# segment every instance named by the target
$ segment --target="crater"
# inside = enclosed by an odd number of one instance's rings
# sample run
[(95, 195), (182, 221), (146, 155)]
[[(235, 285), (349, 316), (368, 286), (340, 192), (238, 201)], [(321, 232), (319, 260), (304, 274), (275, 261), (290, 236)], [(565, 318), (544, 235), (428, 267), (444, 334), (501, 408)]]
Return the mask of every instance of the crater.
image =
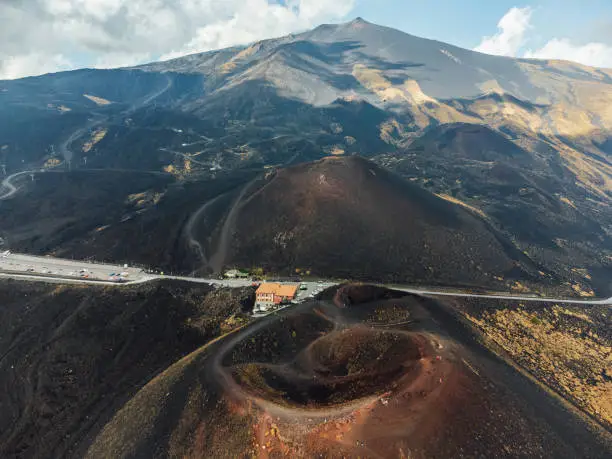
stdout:
[(232, 374), (237, 383), (249, 394), (281, 405), (298, 406), (313, 408), (349, 403), (370, 396), (382, 394), (418, 377), (422, 370), (421, 362), (427, 351), (427, 339), (422, 335), (396, 331), (377, 330), (361, 326), (336, 330), (317, 339), (299, 353), (294, 360), (283, 364), (252, 364), (233, 367)]

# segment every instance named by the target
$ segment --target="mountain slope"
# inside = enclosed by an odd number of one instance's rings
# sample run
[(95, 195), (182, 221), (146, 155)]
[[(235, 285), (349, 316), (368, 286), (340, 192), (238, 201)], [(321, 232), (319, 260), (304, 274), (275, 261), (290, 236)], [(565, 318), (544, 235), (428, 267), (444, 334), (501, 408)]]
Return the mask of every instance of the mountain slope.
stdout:
[(241, 203), (234, 229), (229, 262), (244, 266), (262, 265), (268, 271), (290, 273), (296, 268), (316, 275), (426, 284), (490, 286), (503, 284), (498, 279), (538, 276), (536, 267), (508, 242), (499, 239), (481, 219), (460, 206), (446, 201), (394, 175), (359, 157), (332, 158), (279, 171), (264, 182), (259, 190)]
[(114, 169), (168, 173), (179, 183), (231, 176), (236, 170), (254, 172), (334, 156), (360, 154), (439, 195), (483, 212), (489, 224), (568, 283), (610, 289), (612, 254), (612, 71), (558, 61), (530, 60), (486, 55), (418, 37), (358, 19), (345, 24), (325, 25), (304, 33), (132, 68), (109, 70), (84, 70), (0, 83), (0, 165), (7, 175), (23, 170)]
[(3, 306), (0, 312), (0, 410), (0, 457), (8, 458), (82, 457), (95, 435), (115, 412), (143, 386), (173, 363), (216, 337), (249, 320), (245, 314), (252, 305), (254, 289), (214, 289), (208, 285), (168, 281), (117, 288), (16, 282), (4, 279), (0, 284), (0, 297)]
[[(440, 301), (367, 286), (346, 285), (326, 291), (315, 300), (274, 313), (221, 339), (212, 341), (163, 371), (120, 408), (96, 437), (85, 458), (217, 457), (456, 457), (607, 457), (611, 444), (611, 435), (517, 369), (508, 364), (503, 353), (458, 317), (458, 308), (504, 314), (510, 311), (521, 314), (515, 305), (465, 305), (458, 301)], [(555, 373), (571, 373), (564, 358)], [(571, 339), (571, 331), (556, 332), (556, 338)], [(574, 308), (581, 317), (589, 318), (590, 310)], [(603, 318), (593, 314), (599, 327), (604, 326)], [(544, 347), (546, 358), (554, 356)], [(591, 352), (601, 357), (605, 350)]]
[[(0, 83), (0, 98), (4, 109), (6, 132), (1, 132), (4, 159), (10, 159), (17, 152), (29, 159), (36, 159), (32, 149), (38, 148), (18, 136), (26, 128), (18, 125), (16, 135), (10, 135), (12, 124), (39, 112), (47, 119), (64, 121), (71, 128), (75, 114), (100, 117), (98, 124), (111, 126), (129, 121), (129, 126), (143, 135), (146, 128), (133, 115), (155, 108), (154, 117), (173, 118), (212, 139), (203, 151), (206, 155), (222, 145), (232, 151), (256, 137), (283, 135), (308, 140), (322, 146), (318, 136), (322, 130), (328, 134), (330, 143), (346, 144), (345, 139), (329, 124), (344, 124), (327, 110), (340, 100), (365, 102), (383, 111), (385, 120), (372, 120), (370, 128), (380, 128), (385, 121), (398, 123), (400, 136), (412, 138), (428, 126), (452, 122), (485, 123), (497, 129), (526, 138), (540, 137), (561, 153), (568, 166), (576, 175), (597, 173), (602, 176), (599, 190), (609, 196), (611, 182), (610, 158), (604, 147), (612, 136), (612, 70), (591, 68), (567, 62), (517, 59), (486, 55), (414, 36), (358, 19), (346, 24), (321, 26), (309, 32), (256, 43), (249, 46), (215, 51), (129, 69), (76, 71)], [(181, 147), (176, 131), (169, 131), (160, 143), (162, 147)], [(358, 146), (373, 136), (366, 132), (361, 136), (350, 136)], [(65, 134), (58, 130), (59, 138), (45, 137), (43, 143), (59, 143)], [(222, 130), (212, 136), (210, 123)], [(19, 113), (15, 120), (10, 120), (7, 113)], [(257, 158), (259, 150), (250, 155)]]

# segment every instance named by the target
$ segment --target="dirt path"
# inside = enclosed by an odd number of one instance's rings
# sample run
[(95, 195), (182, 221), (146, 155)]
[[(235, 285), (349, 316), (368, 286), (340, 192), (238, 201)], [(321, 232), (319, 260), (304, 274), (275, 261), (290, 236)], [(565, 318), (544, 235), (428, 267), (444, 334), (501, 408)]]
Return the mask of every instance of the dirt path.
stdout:
[(145, 97), (146, 98), (138, 103), (136, 103), (128, 110), (123, 115), (128, 115), (143, 107), (156, 99), (166, 92), (172, 87), (173, 83), (172, 79), (168, 76), (166, 76), (167, 82), (166, 86), (153, 92)]
[[(75, 130), (65, 141), (60, 144), (60, 151), (66, 162), (70, 163), (74, 157), (74, 153), (70, 148), (71, 144), (81, 137), (88, 131), (97, 127), (108, 121), (109, 117), (107, 116), (96, 113), (91, 113), (91, 116), (98, 119), (91, 119), (83, 126)], [(137, 103), (122, 113), (123, 116), (129, 116), (137, 110), (143, 107), (162, 95), (172, 87), (172, 79), (167, 76), (167, 84), (163, 88), (155, 90), (155, 91), (148, 95), (141, 101)]]
[[(227, 258), (231, 238), (231, 234), (234, 228), (235, 222), (238, 212), (242, 206), (250, 200), (253, 195), (257, 194), (260, 190), (255, 191), (245, 202), (244, 198), (261, 176), (258, 176), (246, 184), (234, 202), (226, 218), (221, 231), (219, 243), (215, 252), (211, 257), (209, 262), (209, 266), (215, 274), (220, 273)], [(284, 163), (284, 167), (289, 166), (299, 154), (296, 153)]]
[(212, 165), (193, 159), (193, 157), (192, 156), (185, 153), (180, 152), (172, 150), (165, 148), (159, 148), (159, 152), (160, 151), (168, 153), (178, 156), (179, 156), (193, 163), (206, 167), (210, 167)]
[(208, 209), (211, 206), (215, 204), (218, 200), (227, 195), (227, 193), (224, 193), (206, 202), (194, 213), (190, 217), (185, 227), (185, 236), (190, 247), (196, 251), (203, 265), (208, 265), (208, 260), (204, 249), (194, 234), (194, 228), (202, 216)]
[(233, 231), (237, 215), (242, 205), (243, 198), (250, 190), (253, 185), (260, 177), (256, 177), (245, 185), (238, 196), (235, 200), (226, 218), (221, 231), (219, 243), (215, 252), (211, 257), (209, 262), (209, 266), (213, 271), (216, 274), (220, 273), (222, 269), (228, 254), (232, 231)]
[(8, 199), (12, 196), (17, 192), (18, 188), (12, 184), (12, 180), (22, 175), (27, 175), (25, 174), (33, 173), (33, 171), (24, 171), (17, 173), (13, 174), (4, 179), (1, 184), (3, 190), (0, 195), (0, 200)]

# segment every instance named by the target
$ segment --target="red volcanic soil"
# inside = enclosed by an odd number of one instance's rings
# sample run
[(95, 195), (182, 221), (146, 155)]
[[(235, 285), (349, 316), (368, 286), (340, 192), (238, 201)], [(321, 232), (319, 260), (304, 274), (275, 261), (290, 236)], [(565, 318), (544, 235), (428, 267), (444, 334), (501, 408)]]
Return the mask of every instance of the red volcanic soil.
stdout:
[[(412, 295), (385, 299), (373, 288), (371, 301), (367, 301), (364, 287), (354, 287), (362, 302), (356, 307), (340, 307), (326, 300), (300, 305), (264, 319), (194, 353), (168, 369), (137, 394), (102, 431), (88, 452), (89, 457), (388, 457), (606, 457), (610, 451), (610, 433), (602, 430), (479, 344), (474, 331), (456, 319), (440, 302)], [(353, 287), (344, 286), (347, 295)]]
[(262, 266), (267, 271), (290, 274), (298, 268), (320, 275), (341, 278), (436, 284), (490, 287), (503, 284), (498, 278), (527, 278), (538, 272), (527, 257), (491, 229), (487, 223), (461, 206), (448, 202), (360, 157), (333, 158), (296, 166), (270, 173), (260, 189), (242, 202), (236, 217), (228, 263), (243, 266)]

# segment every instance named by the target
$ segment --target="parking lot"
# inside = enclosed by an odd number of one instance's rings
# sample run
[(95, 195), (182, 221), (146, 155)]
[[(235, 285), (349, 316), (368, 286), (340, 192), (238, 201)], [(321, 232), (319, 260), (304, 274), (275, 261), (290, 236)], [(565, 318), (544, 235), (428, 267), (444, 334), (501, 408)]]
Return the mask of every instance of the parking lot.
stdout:
[(320, 281), (319, 282), (311, 281), (306, 282), (302, 282), (301, 285), (306, 288), (304, 290), (300, 289), (297, 296), (296, 300), (300, 302), (312, 298), (326, 289), (334, 285), (333, 283)]
[(79, 279), (95, 281), (133, 282), (138, 281), (143, 279), (144, 274), (142, 269), (116, 265), (99, 264), (48, 257), (42, 257), (2, 252), (0, 255), (0, 272), (14, 273), (19, 274)]

